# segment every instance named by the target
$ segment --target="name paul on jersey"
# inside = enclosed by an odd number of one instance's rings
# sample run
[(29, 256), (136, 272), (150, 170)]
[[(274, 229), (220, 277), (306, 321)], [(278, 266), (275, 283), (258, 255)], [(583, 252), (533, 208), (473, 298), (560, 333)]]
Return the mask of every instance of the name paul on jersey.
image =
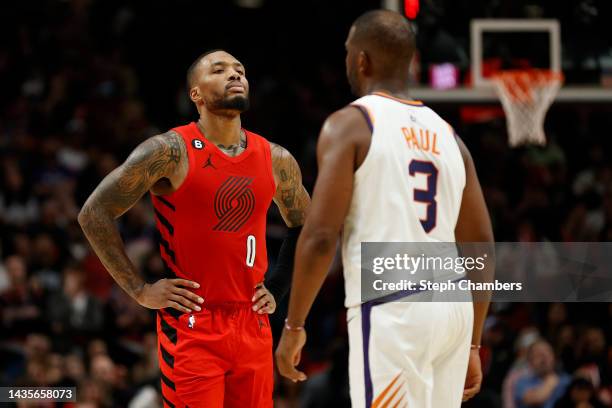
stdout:
[(407, 144), (410, 149), (415, 149), (423, 151), (431, 152), (432, 154), (439, 155), (440, 153), (437, 147), (437, 133), (433, 132), (430, 133), (430, 130), (418, 129), (418, 133), (414, 127), (403, 127), (402, 130), (404, 137)]

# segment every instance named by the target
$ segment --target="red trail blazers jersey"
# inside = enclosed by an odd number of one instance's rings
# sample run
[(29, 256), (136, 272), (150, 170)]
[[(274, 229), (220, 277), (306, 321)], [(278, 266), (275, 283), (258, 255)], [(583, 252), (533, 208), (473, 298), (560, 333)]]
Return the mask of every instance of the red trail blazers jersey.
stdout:
[(267, 211), (275, 192), (270, 145), (268, 141), (260, 136), (245, 130), (247, 145), (245, 150), (236, 157), (227, 156), (203, 135), (194, 122), (174, 129), (183, 139), (188, 153), (189, 169), (184, 181), (175, 192), (162, 196), (152, 196), (161, 255), (169, 277), (178, 277), (199, 282), (200, 288), (193, 291), (205, 299), (205, 303), (250, 302), (256, 284), (263, 281), (267, 266), (267, 258), (265, 236)]

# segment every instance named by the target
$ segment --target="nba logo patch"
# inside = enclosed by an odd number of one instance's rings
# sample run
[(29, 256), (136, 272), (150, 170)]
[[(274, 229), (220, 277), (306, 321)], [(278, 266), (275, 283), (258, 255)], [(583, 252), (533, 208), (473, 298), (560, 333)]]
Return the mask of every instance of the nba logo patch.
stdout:
[(190, 315), (188, 321), (188, 327), (192, 329), (194, 329), (193, 328), (195, 324), (195, 319), (194, 315)]

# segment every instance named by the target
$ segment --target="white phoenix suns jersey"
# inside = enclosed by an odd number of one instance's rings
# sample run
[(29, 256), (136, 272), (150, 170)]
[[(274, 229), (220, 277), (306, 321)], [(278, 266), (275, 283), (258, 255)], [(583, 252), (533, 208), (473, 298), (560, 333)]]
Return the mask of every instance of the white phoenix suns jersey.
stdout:
[(344, 223), (342, 250), (346, 294), (345, 307), (352, 307), (361, 304), (361, 242), (455, 242), (454, 232), (460, 208), (466, 176), (464, 163), (457, 142), (455, 133), (451, 126), (432, 110), (419, 102), (399, 99), (383, 93), (375, 93), (363, 97), (351, 103), (364, 113), (372, 130), (371, 144), (363, 162), (355, 172), (352, 201)]

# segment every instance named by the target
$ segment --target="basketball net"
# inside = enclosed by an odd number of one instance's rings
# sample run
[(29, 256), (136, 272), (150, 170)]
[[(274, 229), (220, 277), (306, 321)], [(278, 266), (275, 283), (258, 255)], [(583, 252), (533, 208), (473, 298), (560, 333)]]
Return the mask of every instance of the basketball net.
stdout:
[(528, 70), (518, 70), (504, 71), (494, 75), (492, 79), (506, 115), (509, 138), (509, 145), (513, 147), (526, 144), (546, 145), (546, 140), (544, 129), (544, 118), (563, 82), (563, 74), (545, 70), (530, 69)]

